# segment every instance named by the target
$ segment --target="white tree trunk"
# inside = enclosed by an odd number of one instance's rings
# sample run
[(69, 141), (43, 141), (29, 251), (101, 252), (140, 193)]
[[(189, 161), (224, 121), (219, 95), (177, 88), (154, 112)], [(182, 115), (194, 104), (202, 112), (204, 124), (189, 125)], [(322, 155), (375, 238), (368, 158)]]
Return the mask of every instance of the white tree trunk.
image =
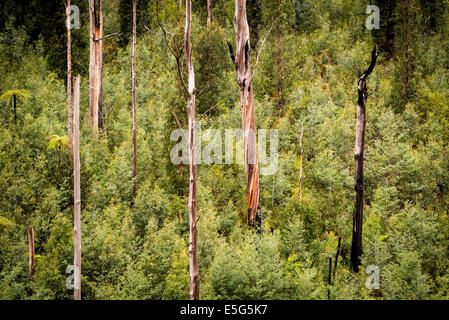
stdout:
[(137, 117), (136, 94), (136, 0), (133, 0), (133, 33), (132, 56), (132, 94), (133, 116), (133, 126), (132, 130), (133, 140), (133, 202), (136, 197), (137, 193), (137, 143), (136, 139), (137, 132), (136, 134), (137, 126)]
[(211, 9), (211, 0), (207, 0), (207, 28), (209, 28), (211, 23), (211, 18), (212, 14)]
[(80, 220), (81, 212), (80, 187), (80, 166), (79, 143), (79, 111), (80, 89), (80, 78), (78, 76), (73, 78), (74, 92), (74, 115), (73, 128), (74, 132), (73, 143), (73, 154), (74, 176), (74, 300), (81, 300), (81, 224)]
[(34, 271), (35, 267), (35, 254), (34, 235), (34, 231), (33, 227), (30, 226), (28, 229), (28, 238), (29, 258), (29, 274), (28, 274), (30, 279), (33, 280)]
[(188, 77), (188, 102), (187, 106), (188, 112), (189, 150), (189, 156), (190, 160), (189, 165), (190, 176), (189, 189), (189, 200), (188, 204), (190, 232), (189, 241), (190, 288), (190, 300), (199, 300), (199, 289), (200, 281), (198, 263), (198, 240), (197, 217), (197, 171), (195, 145), (196, 140), (195, 131), (195, 80), (193, 63), (192, 63), (190, 38), (191, 34), (191, 0), (186, 0), (186, 12), (185, 35), (185, 54)]

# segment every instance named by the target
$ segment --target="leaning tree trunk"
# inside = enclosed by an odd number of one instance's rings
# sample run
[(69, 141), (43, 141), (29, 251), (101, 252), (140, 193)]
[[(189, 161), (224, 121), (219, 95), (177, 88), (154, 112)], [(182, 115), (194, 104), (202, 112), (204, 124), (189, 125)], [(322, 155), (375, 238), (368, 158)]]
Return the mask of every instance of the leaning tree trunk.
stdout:
[(235, 0), (235, 8), (234, 25), (236, 41), (236, 52), (234, 57), (230, 43), (231, 57), (234, 63), (240, 92), (240, 98), (242, 109), (242, 123), (244, 146), (246, 185), (248, 223), (251, 227), (258, 228), (261, 232), (261, 217), (259, 213), (259, 202), (260, 198), (259, 183), (259, 174), (255, 126), (255, 114), (252, 83), (252, 77), (250, 69), (250, 49), (249, 28), (247, 20), (246, 5), (246, 0)]
[(72, 91), (71, 60), (71, 30), (70, 11), (71, 13), (70, 6), (70, 0), (67, 0), (66, 9), (67, 45), (67, 124), (68, 146), (68, 154), (70, 161), (72, 154)]
[(357, 87), (358, 91), (357, 114), (356, 137), (354, 153), (355, 163), (355, 186), (356, 196), (355, 209), (353, 217), (353, 227), (352, 244), (350, 266), (354, 272), (358, 272), (361, 263), (362, 247), (363, 206), (364, 183), (363, 174), (364, 148), (365, 127), (366, 121), (366, 105), (368, 94), (366, 86), (366, 79), (373, 70), (378, 56), (377, 48), (375, 47), (372, 52), (372, 59), (369, 67), (358, 79)]
[(133, 0), (133, 33), (132, 56), (132, 94), (133, 116), (133, 126), (132, 130), (133, 142), (133, 204), (137, 194), (137, 143), (136, 139), (137, 121), (136, 91), (136, 0)]
[(199, 300), (199, 287), (200, 281), (198, 265), (198, 247), (197, 210), (197, 170), (195, 146), (196, 142), (195, 129), (195, 82), (194, 69), (192, 61), (191, 52), (192, 52), (190, 39), (191, 33), (191, 0), (186, 0), (186, 12), (185, 35), (185, 54), (188, 77), (187, 94), (188, 92), (188, 102), (187, 106), (188, 112), (189, 148), (189, 165), (190, 173), (189, 196), (188, 208), (189, 212), (190, 235), (189, 240), (189, 254), (190, 276), (190, 300)]
[(90, 32), (90, 66), (89, 70), (90, 102), (89, 106), (90, 114), (90, 119), (94, 136), (98, 131), (98, 129), (102, 127), (102, 46), (103, 28), (102, 5), (102, 0), (89, 0), (89, 10)]
[(74, 92), (74, 110), (73, 129), (74, 133), (73, 138), (73, 144), (74, 190), (74, 300), (81, 300), (81, 224), (80, 219), (81, 211), (80, 188), (80, 166), (79, 143), (79, 112), (80, 90), (80, 78), (78, 76), (73, 78)]

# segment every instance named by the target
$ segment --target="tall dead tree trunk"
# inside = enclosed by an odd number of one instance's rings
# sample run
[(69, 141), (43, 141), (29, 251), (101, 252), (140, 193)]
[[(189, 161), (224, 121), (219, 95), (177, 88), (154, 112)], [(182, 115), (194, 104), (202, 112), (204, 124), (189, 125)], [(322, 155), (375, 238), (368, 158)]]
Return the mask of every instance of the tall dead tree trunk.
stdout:
[(207, 28), (209, 28), (211, 23), (211, 18), (212, 14), (211, 9), (211, 0), (207, 0)]
[(299, 200), (301, 203), (302, 199), (302, 190), (303, 172), (303, 124), (301, 125), (300, 142), (299, 140), (300, 146), (300, 162), (299, 179)]
[(186, 12), (185, 35), (185, 54), (188, 79), (187, 94), (188, 92), (188, 102), (187, 107), (188, 111), (189, 149), (189, 154), (190, 158), (189, 165), (190, 172), (189, 195), (189, 204), (188, 202), (190, 228), (189, 247), (190, 277), (190, 300), (199, 300), (199, 286), (200, 282), (198, 264), (198, 250), (197, 207), (197, 170), (195, 146), (196, 142), (195, 129), (195, 79), (191, 53), (192, 52), (190, 39), (191, 35), (191, 0), (186, 0)]
[(33, 280), (33, 278), (35, 267), (35, 254), (34, 235), (34, 230), (32, 226), (31, 225), (28, 229), (28, 239), (29, 259), (29, 271), (28, 275), (31, 280)]
[(90, 118), (94, 136), (102, 126), (102, 51), (103, 27), (102, 4), (102, 0), (89, 0), (89, 10), (90, 32), (90, 66), (89, 70), (90, 102), (89, 106), (90, 114)]
[(67, 0), (66, 7), (66, 16), (67, 38), (67, 126), (68, 144), (68, 148), (69, 158), (71, 161), (72, 153), (72, 87), (71, 64), (71, 30), (70, 11), (71, 13), (70, 6), (70, 0)]
[(240, 93), (240, 98), (242, 109), (242, 123), (244, 147), (246, 183), (248, 222), (249, 225), (261, 231), (261, 226), (262, 222), (259, 210), (260, 193), (259, 186), (259, 174), (255, 125), (255, 114), (252, 83), (252, 77), (250, 67), (250, 36), (246, 10), (246, 0), (235, 0), (235, 8), (234, 25), (236, 41), (236, 51), (234, 56), (232, 46), (228, 43), (231, 54), (231, 58), (234, 62)]
[[(167, 47), (176, 60), (179, 79), (188, 96), (187, 104), (188, 118), (188, 137), (189, 159), (189, 197), (188, 201), (189, 223), (189, 282), (190, 290), (189, 294), (191, 300), (198, 300), (199, 296), (200, 276), (199, 277), (198, 258), (197, 199), (197, 169), (195, 144), (196, 146), (195, 123), (196, 112), (195, 109), (195, 100), (196, 94), (194, 68), (192, 61), (191, 34), (191, 0), (186, 0), (186, 17), (184, 33), (184, 48), (188, 81), (187, 86), (183, 78), (182, 69), (182, 52), (176, 42), (174, 35), (172, 35), (173, 44), (171, 47), (167, 38), (167, 33), (159, 19), (159, 1), (156, 2), (157, 20), (162, 31)], [(175, 115), (176, 122), (180, 125)]]
[(350, 266), (354, 272), (358, 272), (361, 263), (362, 247), (362, 235), (363, 213), (363, 201), (364, 187), (363, 172), (364, 150), (364, 144), (366, 117), (366, 105), (368, 94), (366, 86), (366, 79), (374, 69), (378, 54), (377, 47), (375, 46), (372, 52), (371, 62), (369, 68), (358, 78), (357, 85), (358, 92), (357, 113), (356, 138), (354, 151), (355, 165), (355, 187), (356, 195), (355, 210), (353, 216), (353, 229), (351, 255)]
[(73, 129), (74, 133), (73, 138), (73, 143), (74, 189), (74, 300), (81, 300), (81, 224), (80, 220), (81, 212), (80, 187), (80, 166), (79, 143), (79, 116), (80, 82), (79, 75), (73, 78), (74, 94), (74, 110)]
[(135, 199), (137, 195), (137, 143), (136, 139), (137, 121), (137, 117), (136, 94), (136, 0), (133, 0), (133, 31), (132, 66), (132, 94), (133, 116), (133, 126), (132, 130), (133, 140), (133, 199)]

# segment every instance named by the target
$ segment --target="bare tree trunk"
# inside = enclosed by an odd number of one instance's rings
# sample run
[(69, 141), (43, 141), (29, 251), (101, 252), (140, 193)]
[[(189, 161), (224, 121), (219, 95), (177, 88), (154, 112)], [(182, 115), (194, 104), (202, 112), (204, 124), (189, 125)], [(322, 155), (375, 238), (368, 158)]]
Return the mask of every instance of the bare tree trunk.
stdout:
[[(179, 21), (179, 28), (181, 31), (182, 25), (182, 0), (179, 0), (179, 12), (180, 16)], [(156, 0), (158, 1), (160, 0)]]
[(303, 172), (303, 124), (301, 125), (300, 142), (299, 140), (300, 146), (300, 163), (299, 180), (299, 197), (300, 203), (302, 200), (302, 190)]
[(259, 174), (255, 126), (255, 114), (252, 83), (252, 76), (250, 70), (250, 49), (249, 28), (247, 20), (246, 7), (246, 0), (235, 0), (235, 8), (234, 25), (236, 41), (236, 51), (235, 58), (232, 51), (232, 47), (229, 43), (231, 54), (237, 75), (237, 81), (240, 91), (240, 99), (242, 107), (242, 124), (244, 145), (246, 184), (248, 223), (251, 227), (258, 228), (261, 232), (261, 217), (259, 213), (260, 190), (259, 189)]
[(17, 102), (17, 98), (15, 94), (13, 95), (13, 99), (14, 115), (14, 123), (17, 124), (17, 108), (16, 106)]
[(357, 273), (361, 264), (362, 246), (362, 235), (363, 213), (363, 199), (364, 187), (363, 172), (364, 150), (365, 125), (366, 123), (366, 105), (368, 94), (366, 87), (366, 79), (373, 70), (375, 65), (378, 54), (376, 46), (373, 48), (372, 55), (372, 59), (369, 68), (359, 77), (357, 86), (358, 90), (356, 139), (354, 152), (355, 164), (355, 184), (356, 196), (355, 209), (353, 217), (353, 229), (351, 255), (350, 268)]
[(189, 196), (189, 201), (188, 205), (189, 213), (190, 235), (189, 240), (189, 253), (190, 275), (190, 300), (199, 300), (199, 287), (200, 281), (198, 265), (198, 248), (197, 244), (198, 240), (197, 217), (197, 170), (195, 146), (196, 142), (195, 129), (195, 82), (194, 69), (191, 54), (191, 44), (190, 40), (191, 32), (191, 0), (186, 0), (186, 13), (185, 36), (185, 54), (188, 77), (188, 103), (187, 107), (188, 111), (189, 148), (189, 153), (190, 159), (189, 163), (190, 173)]
[(211, 9), (211, 0), (207, 0), (207, 28), (209, 28), (211, 23), (211, 18), (212, 14)]
[(67, 124), (68, 146), (68, 152), (69, 160), (71, 160), (72, 154), (72, 87), (71, 64), (71, 37), (70, 4), (70, 0), (67, 0), (66, 9), (67, 38), (67, 114), (68, 112), (67, 119)]
[(79, 110), (80, 88), (80, 80), (79, 75), (73, 78), (74, 92), (74, 117), (73, 128), (74, 132), (73, 143), (73, 154), (74, 176), (74, 300), (81, 300), (81, 224), (80, 219), (81, 211), (80, 188), (80, 166), (79, 143)]
[(90, 88), (90, 118), (94, 136), (102, 126), (102, 46), (103, 28), (102, 5), (102, 0), (89, 0), (90, 35), (90, 65), (89, 74), (90, 78), (89, 82)]
[(33, 280), (33, 278), (35, 267), (35, 254), (34, 235), (34, 230), (32, 226), (31, 225), (28, 229), (28, 239), (29, 259), (29, 271), (28, 275), (31, 280)]
[(133, 0), (133, 31), (132, 66), (132, 93), (133, 115), (133, 127), (132, 131), (133, 139), (133, 199), (135, 199), (137, 194), (137, 143), (136, 139), (137, 121), (137, 117), (136, 94), (136, 0)]
[[(195, 146), (196, 142), (195, 129), (195, 97), (196, 93), (194, 69), (192, 61), (191, 37), (191, 0), (186, 0), (186, 18), (184, 34), (184, 48), (188, 80), (188, 84), (184, 83), (181, 64), (182, 52), (176, 43), (174, 35), (172, 35), (173, 43), (173, 47), (171, 47), (167, 38), (167, 33), (159, 19), (158, 0), (156, 3), (157, 21), (163, 33), (165, 42), (169, 50), (176, 59), (178, 75), (181, 83), (188, 95), (187, 110), (188, 108), (188, 122), (189, 158), (189, 197), (188, 201), (189, 223), (189, 260), (190, 290), (189, 295), (191, 300), (199, 300), (199, 290), (200, 280), (198, 264), (198, 255), (197, 202), (197, 174), (196, 153)], [(180, 126), (175, 115), (174, 116), (179, 126)]]

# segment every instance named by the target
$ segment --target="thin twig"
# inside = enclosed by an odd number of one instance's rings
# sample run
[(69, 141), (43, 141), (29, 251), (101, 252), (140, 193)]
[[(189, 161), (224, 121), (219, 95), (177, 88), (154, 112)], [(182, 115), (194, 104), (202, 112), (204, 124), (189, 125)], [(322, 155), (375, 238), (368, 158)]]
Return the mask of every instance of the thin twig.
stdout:
[[(160, 27), (163, 33), (165, 42), (167, 47), (172, 54), (175, 58), (177, 64), (178, 74), (180, 80), (182, 85), (186, 91), (188, 93), (188, 89), (182, 76), (182, 72), (181, 68), (182, 68), (180, 60), (181, 56), (179, 49), (176, 44), (175, 38), (174, 35), (166, 31), (160, 21), (159, 16), (159, 0), (156, 1), (157, 20), (158, 24)], [(173, 44), (173, 48), (170, 47), (167, 37), (167, 33), (168, 33), (172, 36)]]
[(266, 36), (263, 41), (262, 40), (261, 46), (258, 52), (257, 51), (256, 61), (251, 79), (251, 83), (255, 75), (257, 65), (258, 65), (259, 60), (259, 56), (264, 46), (265, 42), (267, 39), (273, 27), (274, 23), (274, 21), (273, 21), (269, 30)]
[[(208, 112), (215, 108), (219, 106), (219, 104), (216, 104), (216, 105), (206, 110), (202, 115), (198, 121), (194, 121), (197, 123), (199, 123), (204, 117), (207, 113)], [(196, 123), (194, 127), (195, 129), (196, 125)]]
[(195, 96), (198, 98), (205, 92), (208, 87), (208, 85), (207, 85)]

